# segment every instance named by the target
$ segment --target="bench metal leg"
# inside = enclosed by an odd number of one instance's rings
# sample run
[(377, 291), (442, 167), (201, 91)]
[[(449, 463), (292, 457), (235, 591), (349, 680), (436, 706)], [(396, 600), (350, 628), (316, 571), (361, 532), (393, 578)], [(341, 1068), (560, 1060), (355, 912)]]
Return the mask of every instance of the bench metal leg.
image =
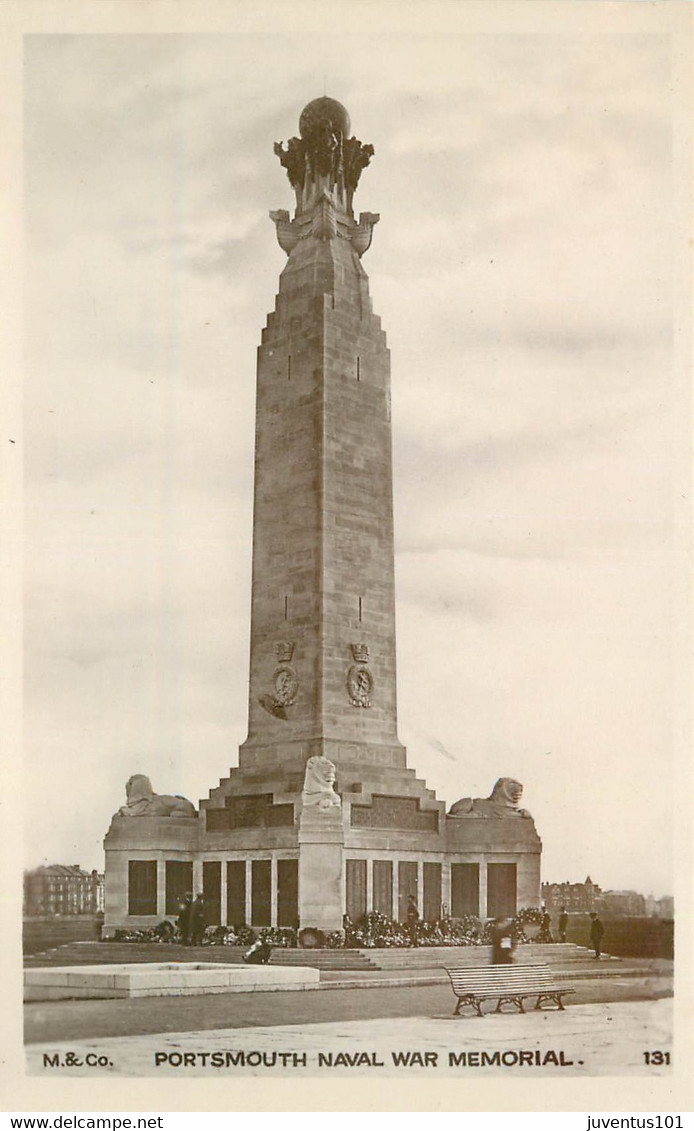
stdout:
[(515, 1004), (521, 1013), (525, 1012), (523, 1004), (523, 996), (513, 995), (506, 995), (499, 997), (495, 1012), (502, 1012), (501, 1008), (503, 1004)]
[(565, 1009), (561, 1000), (561, 993), (543, 993), (538, 996), (537, 1002), (534, 1008), (538, 1010), (542, 1009), (542, 1002), (546, 1000), (554, 1001), (560, 1011)]
[(477, 1012), (477, 1016), (482, 1017), (481, 1002), (475, 995), (470, 994), (459, 997), (456, 1007), (454, 1011), (454, 1016), (458, 1016), (462, 1005), (469, 1005), (474, 1006)]

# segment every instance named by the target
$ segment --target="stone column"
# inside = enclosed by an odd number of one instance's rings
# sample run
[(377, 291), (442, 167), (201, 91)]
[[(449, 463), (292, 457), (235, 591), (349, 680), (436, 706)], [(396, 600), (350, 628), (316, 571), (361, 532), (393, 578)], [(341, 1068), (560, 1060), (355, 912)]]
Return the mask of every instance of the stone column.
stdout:
[(251, 925), (252, 911), (252, 861), (248, 858), (245, 862), (246, 873), (245, 874), (245, 921), (247, 925)]
[(277, 905), (278, 893), (278, 871), (277, 858), (274, 854), (271, 859), (271, 873), (270, 910), (271, 926), (276, 929), (278, 922), (278, 909)]
[(227, 924), (228, 895), (227, 888), (227, 863), (226, 859), (222, 859), (221, 864), (220, 895), (220, 924)]
[(128, 852), (107, 850), (105, 856), (106, 879), (104, 891), (104, 906), (105, 916), (102, 937), (111, 937), (115, 929), (127, 924), (128, 906)]
[(451, 868), (449, 860), (444, 859), (442, 863), (441, 882), (442, 882), (441, 893), (441, 902), (443, 908), (444, 903), (448, 910), (448, 916), (452, 915), (451, 904)]
[(313, 927), (326, 931), (341, 930), (343, 911), (343, 869), (344, 835), (341, 806), (321, 810), (317, 805), (303, 808), (300, 819), (298, 836), (299, 844), (299, 918), (300, 928)]
[(369, 857), (366, 862), (366, 909), (367, 913), (373, 911), (373, 859)]
[(161, 857), (157, 859), (157, 915), (160, 921), (164, 918), (166, 911), (166, 863), (165, 858)]
[(392, 863), (393, 870), (392, 875), (392, 896), (391, 919), (397, 922), (399, 911), (399, 875), (398, 860), (394, 859)]
[(479, 918), (484, 920), (487, 916), (487, 859), (484, 855), (480, 860), (479, 869)]
[(199, 859), (193, 859), (193, 892), (194, 896), (203, 891), (203, 874), (202, 861)]
[(541, 900), (540, 853), (522, 853), (517, 857), (517, 909), (530, 906), (539, 907)]

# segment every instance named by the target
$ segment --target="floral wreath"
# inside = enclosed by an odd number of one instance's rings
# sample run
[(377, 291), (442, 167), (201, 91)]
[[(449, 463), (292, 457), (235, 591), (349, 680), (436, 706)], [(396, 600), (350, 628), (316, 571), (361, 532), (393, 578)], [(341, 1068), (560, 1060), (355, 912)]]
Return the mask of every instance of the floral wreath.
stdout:
[(515, 916), (516, 922), (522, 926), (526, 924), (536, 924), (541, 925), (543, 917), (543, 913), (539, 908), (533, 907), (528, 907), (520, 910)]

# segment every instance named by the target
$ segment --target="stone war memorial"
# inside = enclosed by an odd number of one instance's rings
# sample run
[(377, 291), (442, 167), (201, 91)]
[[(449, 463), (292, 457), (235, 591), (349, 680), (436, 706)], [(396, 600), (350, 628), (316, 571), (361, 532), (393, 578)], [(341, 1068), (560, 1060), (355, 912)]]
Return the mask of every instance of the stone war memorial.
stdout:
[(508, 917), (524, 906), (539, 906), (541, 842), (529, 813), (518, 806), (523, 786), (491, 767), (488, 798), (461, 798), (449, 810), (408, 766), (397, 732), (394, 569), (389, 352), (379, 318), (373, 313), (362, 258), (370, 245), (378, 214), (352, 211), (354, 194), (375, 150), (352, 136), (349, 117), (341, 103), (324, 96), (309, 103), (301, 113), (298, 136), (274, 147), (297, 199), (293, 218), (284, 210), (271, 212), (280, 245), (288, 257), (258, 351), (248, 734), (239, 751), (239, 764), (196, 807), (185, 798), (157, 795), (139, 765), (126, 785), (126, 803), (115, 813), (106, 836), (105, 935), (119, 928), (148, 927), (175, 915), (186, 892), (203, 892), (208, 923), (340, 930), (345, 914), (354, 922), (370, 910), (403, 922), (412, 896), (424, 921), (440, 919), (444, 904), (451, 916)]

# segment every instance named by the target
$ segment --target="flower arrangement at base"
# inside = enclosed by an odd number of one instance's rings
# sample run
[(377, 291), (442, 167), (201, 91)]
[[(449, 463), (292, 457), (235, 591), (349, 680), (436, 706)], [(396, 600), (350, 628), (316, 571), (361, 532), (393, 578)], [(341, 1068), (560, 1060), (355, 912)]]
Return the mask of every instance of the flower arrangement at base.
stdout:
[(233, 926), (220, 925), (207, 927), (203, 939), (203, 945), (224, 946), (242, 946), (246, 947), (253, 944), (256, 940), (256, 934), (254, 930), (244, 924), (238, 924)]
[(297, 933), (294, 928), (286, 927), (278, 928), (262, 928), (260, 931), (260, 937), (274, 947), (281, 948), (295, 948), (297, 945)]
[[(259, 932), (244, 924), (210, 926), (206, 928), (202, 941), (205, 946), (250, 947), (260, 935), (276, 948), (356, 948), (363, 949), (403, 948), (412, 946), (411, 928), (389, 918), (380, 912), (372, 911), (363, 916), (354, 924), (349, 920), (345, 929), (325, 932), (317, 928), (307, 927), (298, 932), (293, 927), (261, 928)], [(431, 922), (421, 920), (417, 922), (416, 936), (418, 945), (432, 947), (473, 946), (490, 942), (488, 925), (484, 925), (476, 916), (469, 915), (458, 918), (446, 918)], [(166, 919), (154, 927), (144, 929), (118, 928), (108, 941), (143, 943), (182, 943), (182, 938), (177, 928)], [(539, 916), (541, 912), (531, 908), (519, 913), (518, 918), (526, 915)], [(519, 941), (528, 941), (519, 922), (517, 926)]]
[(519, 910), (513, 920), (513, 926), (512, 933), (516, 943), (528, 943), (538, 938), (542, 928), (543, 915), (540, 909), (535, 907), (527, 907)]
[(323, 931), (317, 928), (311, 927), (306, 927), (299, 931), (298, 938), (298, 945), (304, 948), (322, 948), (325, 944), (325, 935)]
[(245, 924), (238, 924), (232, 928), (234, 939), (227, 945), (244, 946), (251, 946), (256, 940), (257, 936), (255, 931), (250, 927)]
[(159, 936), (155, 935), (155, 928), (150, 928), (146, 929), (116, 929), (112, 937), (106, 941), (119, 942), (149, 943), (162, 941)]

